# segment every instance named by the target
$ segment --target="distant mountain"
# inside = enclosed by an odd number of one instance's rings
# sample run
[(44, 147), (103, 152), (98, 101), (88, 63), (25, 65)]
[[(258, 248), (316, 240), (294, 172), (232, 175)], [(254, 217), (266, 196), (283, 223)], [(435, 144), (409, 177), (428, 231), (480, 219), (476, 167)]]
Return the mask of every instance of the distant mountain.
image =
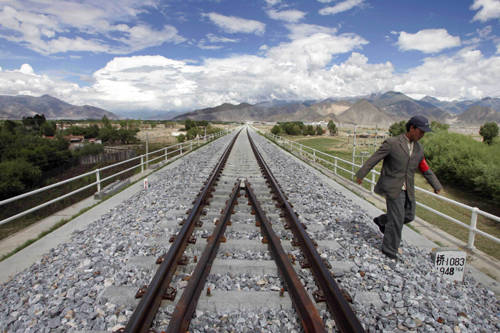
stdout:
[(308, 108), (310, 108), (320, 114), (325, 116), (332, 113), (335, 115), (338, 115), (342, 113), (348, 109), (354, 104), (343, 100), (337, 101), (330, 99), (328, 99), (324, 101), (313, 105)]
[(309, 107), (298, 111), (294, 113), (284, 114), (278, 114), (270, 117), (264, 120), (271, 122), (287, 122), (291, 121), (312, 122), (318, 118), (323, 117), (311, 107)]
[(122, 118), (108, 111), (88, 105), (80, 106), (75, 106), (48, 95), (44, 95), (40, 97), (24, 96), (25, 95), (15, 96), (10, 96), (0, 95), (0, 119), (20, 119), (38, 114), (43, 114), (46, 119), (90, 119), (88, 118), (100, 119), (105, 115), (110, 119), (122, 119)]
[(454, 101), (450, 102), (446, 101), (441, 101), (435, 98), (428, 96), (426, 96), (419, 101), (421, 101), (429, 103), (435, 106), (436, 107), (453, 114), (458, 114), (462, 113), (475, 103), (474, 102), (474, 101), (467, 100), (463, 101)]
[(427, 117), (432, 121), (446, 122), (453, 117), (448, 113), (440, 109), (426, 100), (416, 100), (402, 93), (391, 91), (380, 95), (372, 97), (370, 101), (372, 104), (383, 110), (394, 119), (408, 119), (415, 115), (423, 115)]
[(473, 103), (472, 105), (477, 105), (491, 108), (498, 112), (500, 112), (500, 99), (498, 98), (494, 98), (486, 97), (482, 99)]
[(453, 122), (461, 124), (476, 125), (482, 125), (487, 122), (493, 122), (500, 123), (500, 113), (491, 108), (478, 105), (474, 105), (469, 108), (464, 112), (456, 117)]
[(287, 104), (289, 103), (280, 103), (276, 106), (268, 105), (269, 107), (264, 108), (246, 103), (242, 103), (238, 105), (234, 105), (226, 103), (219, 106), (195, 111), (183, 114), (174, 118), (176, 120), (192, 119), (193, 120), (224, 121), (243, 121), (247, 120), (252, 121), (261, 121), (277, 114), (290, 114), (307, 108), (307, 106), (301, 103)]
[(399, 92), (390, 91), (380, 95), (377, 95), (373, 98), (367, 98), (371, 103), (381, 109), (394, 104), (405, 101), (417, 104), (425, 108), (435, 108), (436, 106), (430, 103), (423, 101), (416, 100), (404, 94)]
[(351, 107), (347, 110), (337, 116), (338, 120), (342, 123), (359, 124), (370, 124), (389, 125), (396, 121), (385, 112), (366, 100), (362, 99), (357, 102)]
[(173, 118), (180, 115), (185, 112), (176, 111), (172, 110), (170, 111), (156, 110), (138, 110), (136, 111), (128, 111), (116, 112), (116, 114), (124, 118), (134, 119), (151, 120), (165, 120)]
[(150, 116), (146, 119), (151, 120), (170, 120), (174, 118), (183, 114), (185, 113), (183, 112), (177, 111), (171, 110), (173, 111), (170, 111), (159, 113), (155, 115)]

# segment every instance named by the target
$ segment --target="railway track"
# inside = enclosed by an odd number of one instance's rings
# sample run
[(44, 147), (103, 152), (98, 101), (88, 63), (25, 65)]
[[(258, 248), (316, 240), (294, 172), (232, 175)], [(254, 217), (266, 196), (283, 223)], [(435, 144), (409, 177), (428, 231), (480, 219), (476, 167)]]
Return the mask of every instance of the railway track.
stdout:
[[(274, 308), (296, 311), (295, 326), (301, 327), (307, 332), (327, 332), (326, 327), (320, 312), (326, 305), (334, 319), (337, 327), (342, 332), (364, 332), (363, 327), (347, 302), (345, 293), (338, 287), (329, 269), (329, 263), (322, 259), (315, 248), (319, 245), (308, 236), (306, 225), (300, 221), (253, 141), (245, 127), (226, 148), (221, 158), (186, 212), (175, 235), (169, 238), (171, 245), (166, 253), (157, 259), (159, 267), (149, 285), (141, 287), (136, 296), (141, 299), (122, 332), (147, 332), (151, 328), (162, 328), (168, 321), (167, 332), (185, 332), (189, 329), (191, 320), (196, 313), (214, 312), (227, 308), (251, 309)], [(311, 282), (307, 286), (299, 275), (302, 269), (310, 269), (315, 279), (315, 291), (311, 290)], [(227, 274), (242, 282), (234, 288), (225, 286), (216, 277)], [(157, 310), (167, 306), (175, 307), (170, 318), (155, 321)], [(263, 260), (250, 260), (250, 253), (262, 253)], [(257, 282), (253, 285), (245, 284), (253, 276), (258, 276)], [(167, 227), (175, 229), (171, 222)]]

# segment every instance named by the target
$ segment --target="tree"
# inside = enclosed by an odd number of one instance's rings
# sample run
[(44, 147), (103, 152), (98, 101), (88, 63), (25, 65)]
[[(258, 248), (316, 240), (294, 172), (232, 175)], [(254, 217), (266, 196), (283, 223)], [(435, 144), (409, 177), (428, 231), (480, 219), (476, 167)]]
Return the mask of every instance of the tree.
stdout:
[(150, 125), (152, 129), (156, 128), (157, 127), (157, 123), (156, 122), (152, 122)]
[(307, 125), (307, 126), (304, 132), (304, 135), (313, 135), (315, 134), (314, 127), (311, 125)]
[(337, 127), (333, 121), (334, 120), (330, 120), (327, 125), (328, 130), (329, 128), (330, 135), (336, 135), (338, 134), (338, 130)]
[(280, 135), (282, 132), (282, 130), (280, 126), (279, 125), (275, 125), (271, 130), (271, 133), (275, 135)]
[(433, 131), (445, 130), (446, 132), (449, 128), (449, 126), (450, 125), (441, 123), (434, 121), (432, 121), (430, 127)]
[(493, 139), (499, 136), (499, 126), (494, 122), (488, 122), (481, 126), (480, 129), (479, 133), (483, 138), (483, 142), (488, 143), (486, 144), (490, 145), (493, 143)]
[(185, 135), (183, 134), (181, 134), (177, 136), (177, 141), (180, 142), (184, 142), (185, 138)]
[(0, 163), (0, 199), (5, 199), (14, 195), (22, 193), (25, 189), (26, 185), (37, 181), (41, 175), (41, 171), (39, 167), (37, 167), (23, 159), (17, 159)]
[(316, 130), (316, 135), (323, 135), (324, 133), (324, 132), (321, 126), (319, 125), (318, 124), (316, 128), (315, 132)]
[(406, 126), (407, 122), (406, 120), (402, 120), (402, 121), (394, 123), (389, 127), (389, 132), (393, 138), (400, 135), (406, 133)]
[(186, 119), (185, 123), (185, 127), (187, 131), (194, 127), (196, 127), (196, 123), (192, 120), (190, 119)]
[(105, 115), (102, 118), (102, 122), (104, 126), (105, 127), (109, 129), (112, 128), (109, 118)]
[(301, 133), (300, 127), (297, 125), (293, 125), (292, 131), (292, 135), (300, 135)]
[(40, 132), (42, 135), (49, 136), (54, 136), (56, 132), (56, 127), (55, 123), (51, 122), (44, 122), (40, 127)]
[(5, 120), (4, 124), (3, 124), (2, 128), (6, 130), (12, 134), (15, 134), (16, 132), (15, 128), (19, 125), (15, 122), (10, 120)]
[(197, 136), (199, 132), (197, 127), (193, 127), (187, 131), (186, 137), (188, 140), (192, 140), (193, 139)]

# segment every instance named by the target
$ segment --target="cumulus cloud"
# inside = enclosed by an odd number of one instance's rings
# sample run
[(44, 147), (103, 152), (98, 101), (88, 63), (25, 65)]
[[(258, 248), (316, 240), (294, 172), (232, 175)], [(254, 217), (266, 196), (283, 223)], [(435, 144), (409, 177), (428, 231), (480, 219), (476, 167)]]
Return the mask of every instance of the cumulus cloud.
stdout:
[(474, 10), (479, 10), (475, 15), (471, 21), (478, 21), (485, 22), (491, 19), (495, 19), (500, 18), (500, 1), (496, 0), (474, 0), (474, 2), (469, 9)]
[(446, 29), (425, 29), (413, 34), (405, 32), (400, 32), (397, 44), (402, 51), (417, 50), (426, 53), (432, 53), (439, 52), (445, 49), (460, 46), (461, 44), (460, 38), (449, 35)]
[[(395, 90), (412, 95), (423, 95), (428, 94), (441, 99), (465, 99), (482, 97), (484, 92), (500, 89), (500, 56), (487, 58), (479, 51), (469, 47), (462, 49), (451, 55), (430, 56), (425, 58), (422, 64), (403, 73), (396, 72), (391, 62), (373, 63), (359, 50), (369, 42), (354, 34), (337, 35), (324, 33), (317, 33), (273, 47), (262, 47), (262, 55), (234, 55), (224, 58), (207, 58), (201, 63), (174, 60), (161, 56), (116, 57), (92, 75), (91, 85), (84, 87), (45, 75), (39, 75), (28, 63), (15, 70), (0, 70), (0, 91), (4, 94), (23, 94), (37, 96), (49, 94), (75, 105), (91, 104), (112, 111), (138, 110), (142, 108), (169, 110), (191, 110), (219, 105), (223, 103), (259, 102), (273, 98), (291, 100), (322, 99), (330, 97), (342, 97)], [(335, 56), (342, 53), (350, 56), (343, 62), (335, 62)]]
[(114, 2), (92, 0), (84, 2), (72, 2), (57, 0), (48, 2), (34, 1), (25, 1), (21, 2), (6, 0), (4, 5), (0, 10), (0, 26), (2, 30), (0, 37), (22, 45), (41, 54), (48, 55), (67, 52), (83, 52), (125, 54), (169, 42), (178, 43), (185, 40), (173, 26), (166, 25), (160, 30), (156, 30), (147, 24), (139, 22), (136, 16), (148, 8), (153, 8), (157, 5), (155, 1), (123, 0), (118, 7)]
[(500, 71), (500, 57), (494, 56), (487, 59), (480, 51), (469, 48), (464, 48), (451, 56), (443, 55), (436, 57), (431, 57), (425, 58), (422, 65), (409, 70), (405, 77), (404, 83), (395, 86), (396, 90), (408, 93), (429, 94), (439, 98), (450, 100), (457, 99), (467, 99), (480, 98), (488, 91), (499, 89)]
[[(337, 4), (334, 6), (330, 7), (326, 7), (320, 10), (319, 13), (321, 15), (334, 15), (351, 9), (357, 7), (362, 6), (364, 2), (364, 0), (347, 0)], [(324, 3), (331, 2), (326, 0), (321, 1), (319, 2), (326, 2)]]
[(277, 20), (280, 20), (292, 23), (295, 23), (303, 19), (303, 18), (306, 14), (307, 13), (301, 11), (295, 10), (286, 10), (282, 11), (271, 10), (267, 11), (267, 12), (270, 18)]
[(45, 75), (40, 75), (36, 74), (33, 68), (28, 64), (24, 64), (17, 70), (6, 70), (0, 71), (0, 91), (5, 95), (21, 95), (40, 96), (44, 94), (49, 94), (55, 97), (63, 99), (67, 101), (71, 100), (83, 102), (77, 96), (81, 90), (77, 84), (55, 79)]
[(242, 18), (233, 16), (226, 16), (213, 12), (206, 14), (202, 14), (203, 17), (207, 17), (210, 21), (219, 27), (219, 28), (228, 33), (252, 33), (258, 35), (263, 35), (265, 31), (265, 24), (261, 22)]
[(322, 33), (329, 34), (333, 35), (337, 33), (337, 29), (335, 28), (321, 26), (317, 25), (307, 24), (287, 24), (286, 26), (290, 33), (288, 36), (291, 40), (305, 38), (313, 35), (318, 33)]

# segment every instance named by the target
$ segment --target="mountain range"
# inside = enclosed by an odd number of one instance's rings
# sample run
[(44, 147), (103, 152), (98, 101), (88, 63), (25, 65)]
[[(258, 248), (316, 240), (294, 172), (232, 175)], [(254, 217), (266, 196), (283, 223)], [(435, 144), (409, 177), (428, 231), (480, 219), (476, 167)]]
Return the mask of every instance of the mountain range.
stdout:
[(263, 103), (252, 105), (245, 103), (234, 105), (226, 103), (221, 106), (199, 110), (183, 114), (174, 118), (174, 120), (190, 119), (195, 120), (284, 122), (289, 121), (315, 122), (332, 120), (337, 123), (352, 124), (372, 124), (389, 125), (396, 121), (406, 120), (415, 115), (424, 115), (431, 121), (436, 121), (450, 124), (481, 125), (489, 121), (500, 122), (500, 99), (489, 97), (474, 101), (458, 101), (446, 102), (427, 96), (419, 100), (414, 99), (400, 92), (389, 91), (385, 93), (354, 97), (338, 100), (330, 98), (322, 101), (308, 101), (307, 103), (298, 101), (270, 103)]
[(42, 114), (48, 119), (100, 119), (105, 115), (110, 119), (122, 119), (122, 118), (106, 110), (87, 105), (81, 106), (74, 106), (54, 97), (48, 95), (44, 95), (40, 97), (26, 96), (22, 95), (16, 96), (12, 96), (0, 95), (0, 119), (6, 119), (17, 120), (26, 117), (31, 117), (37, 114)]
[[(177, 111), (160, 111), (156, 110), (119, 113), (122, 117), (162, 120), (183, 120), (187, 119), (217, 121), (255, 121), (278, 122), (292, 121), (315, 122), (332, 120), (337, 123), (350, 124), (370, 124), (389, 125), (396, 121), (406, 120), (413, 116), (418, 114), (426, 116), (430, 121), (436, 121), (449, 124), (480, 125), (491, 121), (500, 123), (500, 99), (487, 97), (479, 100), (453, 101), (441, 101), (428, 95), (418, 101), (400, 92), (390, 91), (382, 94), (374, 94), (338, 99), (329, 98), (321, 101), (294, 101), (274, 100), (253, 105), (246, 103), (235, 105), (227, 103), (214, 107), (202, 109), (184, 113)], [(76, 119), (101, 118), (105, 115), (111, 119), (121, 119), (120, 116), (105, 110), (87, 105), (83, 106), (75, 106), (48, 95), (44, 95), (40, 97), (24, 96), (0, 96), (0, 119), (19, 119), (37, 114), (44, 114), (47, 119)]]

